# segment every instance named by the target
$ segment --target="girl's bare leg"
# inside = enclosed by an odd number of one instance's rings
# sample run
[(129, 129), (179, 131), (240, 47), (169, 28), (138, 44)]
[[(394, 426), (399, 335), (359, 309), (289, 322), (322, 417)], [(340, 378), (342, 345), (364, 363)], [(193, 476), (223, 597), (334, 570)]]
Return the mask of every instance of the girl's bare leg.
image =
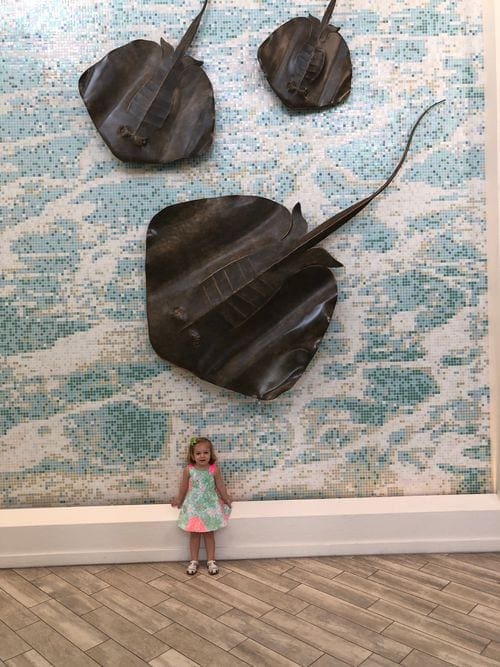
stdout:
[(214, 531), (204, 533), (204, 540), (207, 557), (207, 561), (215, 560), (215, 542)]
[(199, 553), (200, 541), (201, 533), (191, 532), (190, 535), (190, 556), (191, 560), (198, 561)]

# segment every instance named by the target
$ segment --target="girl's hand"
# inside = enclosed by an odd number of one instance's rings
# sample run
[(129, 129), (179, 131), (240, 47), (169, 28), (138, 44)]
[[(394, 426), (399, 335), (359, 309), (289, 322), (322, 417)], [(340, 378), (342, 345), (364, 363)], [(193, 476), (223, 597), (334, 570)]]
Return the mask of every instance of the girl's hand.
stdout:
[(232, 500), (230, 498), (226, 498), (224, 499), (223, 499), (226, 505), (230, 507), (232, 507)]
[(177, 508), (175, 507), (179, 508), (182, 503), (180, 502), (178, 498), (176, 498), (172, 500), (170, 504), (171, 504), (172, 507)]

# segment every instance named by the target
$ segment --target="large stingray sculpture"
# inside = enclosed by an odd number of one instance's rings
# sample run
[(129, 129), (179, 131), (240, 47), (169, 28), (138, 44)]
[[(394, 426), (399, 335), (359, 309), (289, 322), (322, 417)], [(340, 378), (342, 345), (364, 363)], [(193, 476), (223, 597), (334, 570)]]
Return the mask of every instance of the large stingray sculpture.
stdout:
[(145, 40), (136, 40), (112, 51), (83, 73), (79, 81), (79, 90), (93, 122), (112, 153), (122, 161), (148, 163), (168, 163), (181, 158), (197, 156), (207, 151), (212, 142), (214, 127), (214, 102), (212, 84), (201, 67), (202, 63), (185, 54), (195, 36), (207, 4), (205, 0), (202, 8), (191, 24), (175, 49), (163, 39), (158, 43)]
[(390, 184), (403, 164), (417, 125), (433, 105), (418, 118), (412, 129), (401, 159), (388, 179), (373, 193), (309, 231), (298, 203), (291, 213), (283, 206), (266, 198), (239, 195), (197, 200), (170, 206), (159, 212), (151, 221), (147, 232), (146, 267), (147, 307), (150, 341), (159, 356), (217, 385), (260, 399), (273, 399), (294, 385), (314, 355), (331, 319), (337, 297), (337, 284), (331, 268), (342, 266), (325, 249), (315, 246), (361, 211)]
[(293, 109), (320, 109), (338, 104), (346, 98), (350, 91), (352, 70), (349, 48), (336, 27), (328, 24), (337, 0), (330, 0), (321, 22), (313, 16), (295, 18), (277, 28), (261, 45), (258, 50), (258, 60), (271, 87), (285, 105)]

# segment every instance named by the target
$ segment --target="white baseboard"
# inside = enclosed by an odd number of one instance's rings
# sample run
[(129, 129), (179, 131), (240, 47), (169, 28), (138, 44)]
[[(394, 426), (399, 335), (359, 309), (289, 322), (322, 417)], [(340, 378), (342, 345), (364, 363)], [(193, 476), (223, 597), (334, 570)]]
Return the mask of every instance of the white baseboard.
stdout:
[[(479, 495), (437, 496), (317, 500), (235, 502), (229, 526), (217, 533), (217, 557), (221, 559), (323, 555), (484, 551), (500, 551), (500, 498), (494, 494)], [(187, 535), (175, 526), (178, 512), (169, 505), (50, 508), (0, 510), (0, 567), (12, 567), (75, 564), (141, 562), (185, 560), (187, 556)]]

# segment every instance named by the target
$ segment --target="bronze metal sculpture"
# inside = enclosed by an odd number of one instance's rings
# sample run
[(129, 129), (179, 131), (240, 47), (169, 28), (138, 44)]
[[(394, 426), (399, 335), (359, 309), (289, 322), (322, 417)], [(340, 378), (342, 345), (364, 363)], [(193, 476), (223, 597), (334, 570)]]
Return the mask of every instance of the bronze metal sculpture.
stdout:
[(274, 91), (285, 105), (293, 109), (320, 109), (338, 104), (350, 93), (352, 69), (349, 48), (337, 28), (328, 24), (337, 0), (330, 0), (321, 22), (313, 16), (295, 18), (277, 28), (261, 45), (258, 50), (258, 59), (269, 83)]
[(315, 246), (362, 210), (391, 183), (403, 164), (417, 125), (434, 104), (418, 118), (411, 131), (403, 155), (390, 176), (374, 193), (335, 215), (309, 232), (299, 203), (290, 212), (280, 204), (261, 197), (235, 195), (192, 201), (167, 207), (154, 216), (148, 227), (146, 249), (146, 281), (149, 334), (152, 345), (159, 356), (189, 370), (201, 378), (220, 386), (261, 399), (273, 399), (291, 387), (298, 380), (313, 356), (329, 324), (337, 298), (337, 286), (331, 267), (343, 266), (325, 250)]
[(214, 102), (212, 86), (200, 62), (185, 54), (197, 31), (208, 0), (204, 0), (204, 4), (175, 49), (163, 39), (158, 43), (145, 40), (136, 40), (112, 51), (83, 73), (79, 81), (79, 90), (93, 122), (111, 151), (122, 161), (163, 164), (186, 157), (194, 157), (206, 152), (212, 143), (214, 127)]

